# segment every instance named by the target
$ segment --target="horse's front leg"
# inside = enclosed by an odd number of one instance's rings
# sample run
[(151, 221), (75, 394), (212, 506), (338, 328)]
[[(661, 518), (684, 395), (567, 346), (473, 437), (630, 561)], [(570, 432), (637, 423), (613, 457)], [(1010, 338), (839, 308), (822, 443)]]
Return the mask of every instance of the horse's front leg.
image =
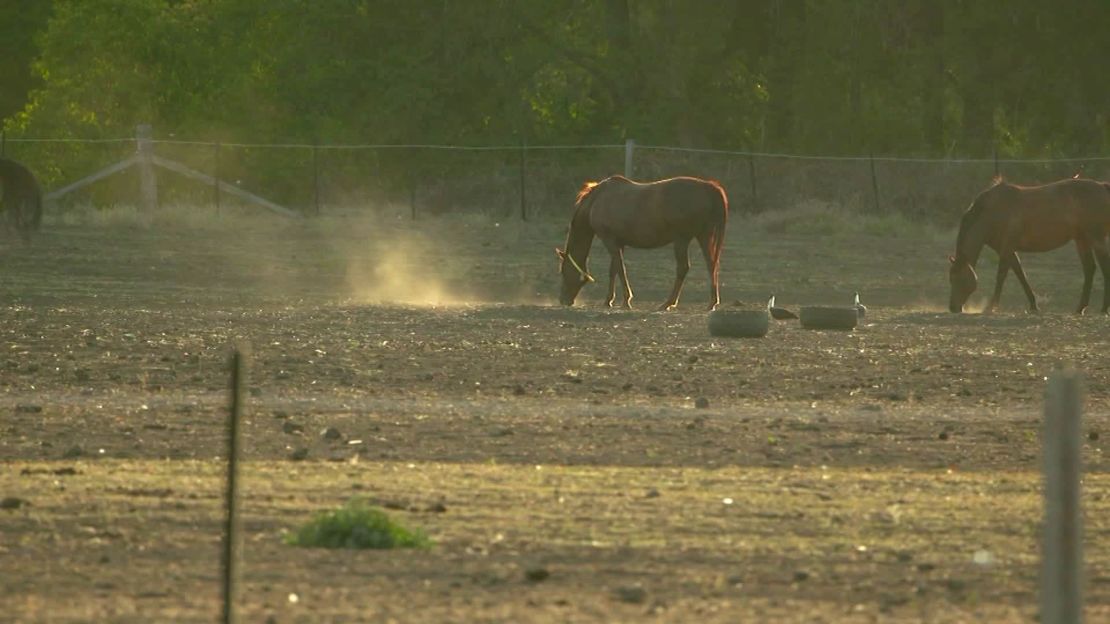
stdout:
[(610, 276), (609, 293), (607, 303), (608, 307), (612, 307), (616, 297), (616, 281), (619, 276), (624, 287), (624, 300), (623, 307), (627, 309), (631, 309), (631, 302), (633, 294), (628, 282), (626, 267), (624, 262), (623, 253), (623, 247), (614, 241), (603, 239), (603, 243), (610, 255), (611, 260), (610, 267)]
[(1027, 297), (1029, 304), (1029, 308), (1031, 312), (1040, 312), (1037, 304), (1035, 295), (1030, 286), (1025, 273), (1016, 252), (1009, 253), (1009, 262)]
[(985, 311), (988, 312), (993, 312), (999, 305), (1004, 282), (1011, 265), (1009, 256), (1013, 253), (1008, 250), (1003, 251), (999, 251), (999, 259), (994, 293)]
[(677, 305), (685, 279), (690, 267), (689, 256), (689, 247), (690, 241), (688, 240), (674, 242), (674, 252), (676, 264), (676, 275), (674, 284), (671, 293), (666, 301), (660, 306), (659, 310), (670, 310), (677, 306)]

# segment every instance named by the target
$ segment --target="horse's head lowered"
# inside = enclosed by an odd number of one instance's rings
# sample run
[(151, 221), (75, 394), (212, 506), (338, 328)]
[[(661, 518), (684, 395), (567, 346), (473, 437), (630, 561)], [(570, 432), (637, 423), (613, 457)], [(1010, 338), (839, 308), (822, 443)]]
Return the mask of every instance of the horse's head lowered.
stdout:
[(560, 303), (567, 306), (573, 305), (578, 293), (586, 283), (595, 281), (593, 277), (570, 255), (564, 250), (556, 248), (556, 254), (560, 260), (559, 268), (561, 276), (561, 282)]
[(974, 269), (967, 260), (949, 256), (949, 279), (951, 288), (949, 312), (956, 313), (961, 313), (965, 304), (977, 287), (977, 276)]

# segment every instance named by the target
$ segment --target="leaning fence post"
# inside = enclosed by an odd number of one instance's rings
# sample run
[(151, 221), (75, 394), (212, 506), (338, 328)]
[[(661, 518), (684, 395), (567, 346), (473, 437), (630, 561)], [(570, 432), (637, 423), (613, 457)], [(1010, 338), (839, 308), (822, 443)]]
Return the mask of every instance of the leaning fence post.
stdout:
[(244, 408), (244, 389), (246, 382), (246, 354), (244, 348), (236, 348), (231, 355), (230, 393), (231, 397), (228, 427), (228, 463), (226, 501), (226, 519), (224, 539), (223, 568), (223, 613), (222, 621), (227, 624), (235, 621), (236, 586), (238, 573), (239, 528), (238, 507), (238, 486), (239, 468), (238, 463), (240, 446), (239, 435), (239, 428)]
[(140, 187), (144, 209), (151, 210), (156, 208), (158, 199), (156, 178), (152, 163), (153, 152), (152, 141), (152, 127), (148, 124), (139, 124), (136, 129), (136, 137), (140, 178)]
[(624, 175), (627, 178), (632, 179), (634, 170), (634, 161), (635, 139), (626, 139), (625, 146), (625, 152)]
[(527, 221), (526, 196), (526, 143), (522, 137), (519, 158), (519, 173), (520, 177), (519, 181), (520, 213), (522, 221)]
[(994, 177), (997, 178), (1000, 176), (1000, 170), (998, 154), (998, 148), (996, 142), (993, 146)]
[(1042, 551), (1041, 586), (1041, 622), (1056, 624), (1076, 624), (1082, 621), (1082, 524), (1080, 497), (1081, 449), (1080, 434), (1082, 387), (1080, 375), (1074, 371), (1054, 373), (1047, 384), (1044, 429), (1044, 473), (1045, 518)]
[(873, 153), (869, 154), (870, 170), (873, 191), (874, 201), (874, 209), (875, 213), (880, 213), (880, 199), (874, 158)]

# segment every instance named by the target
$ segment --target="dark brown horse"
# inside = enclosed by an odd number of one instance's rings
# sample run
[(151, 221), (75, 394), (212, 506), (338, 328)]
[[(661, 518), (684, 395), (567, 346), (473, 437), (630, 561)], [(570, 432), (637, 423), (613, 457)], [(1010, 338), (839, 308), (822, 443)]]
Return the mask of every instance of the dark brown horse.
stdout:
[(621, 176), (612, 176), (598, 183), (589, 182), (579, 191), (564, 251), (557, 248), (562, 279), (560, 301), (565, 305), (572, 305), (581, 288), (593, 280), (586, 266), (594, 236), (601, 240), (611, 256), (607, 305), (612, 307), (616, 296), (616, 280), (619, 275), (624, 287), (624, 307), (630, 309), (633, 296), (623, 258), (623, 248), (656, 248), (673, 243), (676, 263), (676, 275), (672, 291), (660, 309), (667, 310), (676, 306), (690, 265), (688, 253), (690, 242), (696, 238), (705, 258), (709, 274), (710, 292), (709, 310), (715, 309), (720, 302), (718, 274), (728, 212), (727, 194), (718, 182), (690, 177), (679, 177), (648, 183), (638, 183)]
[(6, 220), (9, 228), (18, 231), (25, 237), (40, 226), (42, 215), (42, 197), (39, 185), (33, 174), (24, 166), (12, 160), (0, 157), (0, 206), (6, 214)]
[(976, 198), (961, 219), (954, 256), (950, 256), (949, 276), (951, 287), (950, 311), (959, 313), (979, 282), (974, 268), (983, 246), (989, 246), (999, 254), (999, 263), (995, 289), (987, 310), (997, 307), (1007, 272), (1012, 269), (1025, 291), (1031, 312), (1038, 310), (1036, 300), (1017, 255), (1017, 251), (1046, 252), (1075, 241), (1084, 272), (1084, 284), (1077, 313), (1082, 314), (1089, 304), (1096, 259), (1104, 278), (1103, 314), (1110, 308), (1110, 252), (1107, 241), (1110, 230), (1110, 184), (1092, 180), (1071, 178), (1040, 186), (1022, 187), (999, 180)]

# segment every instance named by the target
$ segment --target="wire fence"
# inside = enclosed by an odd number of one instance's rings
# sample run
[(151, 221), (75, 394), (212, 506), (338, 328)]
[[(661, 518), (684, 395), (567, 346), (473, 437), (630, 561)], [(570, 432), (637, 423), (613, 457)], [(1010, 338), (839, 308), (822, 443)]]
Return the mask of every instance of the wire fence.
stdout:
[[(992, 158), (956, 158), (940, 159), (878, 156), (834, 157), (688, 148), (638, 144), (466, 146), (423, 144), (406, 145), (270, 143), (224, 143), (170, 138), (151, 141), (156, 154), (308, 215), (392, 208), (418, 216), (455, 212), (482, 213), (494, 218), (565, 218), (582, 183), (620, 173), (642, 180), (688, 175), (717, 179), (726, 187), (733, 212), (762, 213), (818, 203), (846, 210), (881, 214), (897, 212), (923, 221), (952, 222), (997, 173), (1020, 184), (1038, 184), (1076, 175), (1100, 179), (1110, 179), (1110, 156), (1030, 159)], [(55, 189), (135, 154), (136, 138), (78, 139), (7, 137), (0, 139), (0, 154), (25, 162), (39, 175), (47, 189)], [(99, 204), (135, 203), (139, 181), (136, 172), (125, 171), (72, 194), (58, 203), (91, 202)], [(232, 201), (212, 186), (165, 173), (158, 178), (158, 195), (161, 202), (219, 203)]]

